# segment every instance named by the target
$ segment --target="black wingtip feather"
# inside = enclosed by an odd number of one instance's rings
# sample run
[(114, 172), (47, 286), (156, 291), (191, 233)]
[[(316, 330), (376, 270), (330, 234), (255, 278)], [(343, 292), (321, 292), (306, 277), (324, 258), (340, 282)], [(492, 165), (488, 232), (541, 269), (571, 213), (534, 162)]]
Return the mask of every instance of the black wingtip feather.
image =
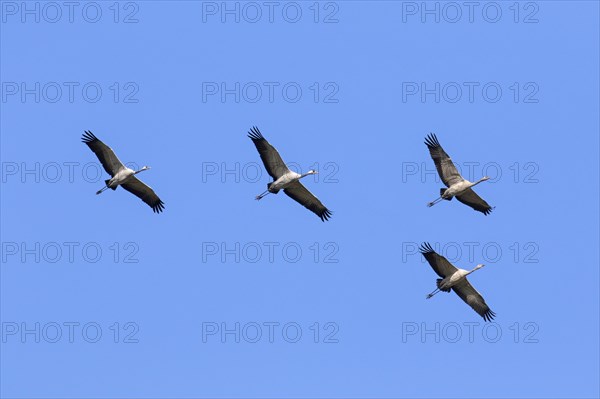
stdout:
[(428, 242), (423, 242), (419, 248), (419, 249), (422, 254), (433, 253), (435, 253), (434, 249), (432, 247)]
[(84, 131), (84, 133), (82, 136), (82, 142), (86, 143), (87, 144), (97, 140), (99, 139), (90, 131)]
[(250, 130), (248, 134), (248, 137), (253, 140), (264, 140), (264, 138), (259, 130), (256, 126), (253, 126)]
[(483, 214), (487, 216), (488, 215), (493, 211), (494, 208), (495, 210), (495, 205), (494, 207), (490, 207), (482, 211)]
[(484, 314), (482, 317), (484, 318), (484, 321), (489, 322), (491, 322), (496, 316), (496, 314), (492, 311), (489, 308)]
[(436, 148), (441, 147), (441, 146), (435, 134), (433, 133), (428, 134), (425, 139), (425, 144), (430, 148)]
[(323, 222), (327, 221), (332, 215), (334, 213), (326, 208), (318, 215)]
[(159, 213), (163, 211), (165, 207), (164, 206), (164, 202), (161, 200), (159, 200), (152, 205), (153, 212), (155, 213)]

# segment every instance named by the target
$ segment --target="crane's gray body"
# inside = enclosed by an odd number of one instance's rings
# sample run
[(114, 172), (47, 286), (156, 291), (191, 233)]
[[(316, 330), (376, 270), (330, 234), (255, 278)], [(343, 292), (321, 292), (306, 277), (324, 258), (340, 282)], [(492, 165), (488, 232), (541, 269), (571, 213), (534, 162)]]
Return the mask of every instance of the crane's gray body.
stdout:
[(462, 193), (474, 185), (475, 184), (465, 179), (464, 179), (452, 185), (448, 188), (443, 188), (444, 191), (441, 198), (449, 199)]
[(136, 172), (129, 168), (125, 167), (120, 170), (110, 179), (106, 181), (106, 186), (114, 190), (120, 185), (121, 185), (128, 181), (132, 176), (136, 174)]
[(442, 291), (449, 292), (451, 288), (465, 278), (471, 272), (464, 269), (458, 268), (456, 272), (449, 276), (443, 279), (438, 280), (437, 287)]
[(289, 171), (274, 181), (267, 184), (268, 191), (271, 193), (276, 194), (282, 189), (284, 189), (292, 183), (299, 180), (303, 176), (295, 172), (288, 170)]

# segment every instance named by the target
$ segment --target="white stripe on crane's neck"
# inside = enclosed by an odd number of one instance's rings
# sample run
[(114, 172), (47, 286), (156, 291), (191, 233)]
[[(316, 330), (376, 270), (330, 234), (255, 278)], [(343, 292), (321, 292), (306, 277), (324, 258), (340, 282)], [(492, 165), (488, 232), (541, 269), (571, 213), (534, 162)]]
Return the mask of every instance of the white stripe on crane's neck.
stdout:
[(467, 275), (473, 273), (473, 272), (482, 268), (486, 265), (483, 264), (478, 264), (478, 265), (467, 273)]
[(476, 182), (471, 184), (473, 185), (471, 186), (474, 186), (484, 181), (486, 181), (490, 179), (488, 176), (485, 176), (483, 177)]
[(134, 172), (134, 174), (136, 174), (142, 172), (146, 170), (148, 170), (151, 168), (148, 166), (144, 166), (139, 170)]
[(309, 170), (308, 172), (301, 175), (300, 174), (300, 178), (302, 178), (310, 175), (317, 174), (319, 173), (315, 170)]

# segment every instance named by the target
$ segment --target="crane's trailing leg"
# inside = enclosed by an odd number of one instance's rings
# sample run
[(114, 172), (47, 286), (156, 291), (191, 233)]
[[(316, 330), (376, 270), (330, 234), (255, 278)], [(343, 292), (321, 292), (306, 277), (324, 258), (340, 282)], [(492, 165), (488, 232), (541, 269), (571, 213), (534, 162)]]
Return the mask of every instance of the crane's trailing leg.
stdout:
[(446, 194), (447, 189), (445, 188), (441, 188), (440, 191), (440, 197), (433, 201), (428, 203), (427, 206), (430, 207), (434, 205), (442, 200), (446, 200), (448, 201), (452, 200), (453, 197), (452, 196), (446, 197), (444, 197), (445, 192)]
[(442, 200), (444, 198), (440, 197), (438, 198), (437, 199), (433, 201), (428, 203), (427, 206), (430, 207), (431, 207)]
[(269, 191), (267, 190), (254, 198), (257, 200), (258, 200), (262, 199), (265, 196), (269, 194)]
[(113, 189), (111, 190), (116, 190), (117, 186), (111, 187), (110, 188), (109, 184), (111, 180), (112, 179), (109, 179), (105, 180), (105, 187), (104, 187), (100, 190), (96, 192), (97, 195), (102, 193), (105, 190), (109, 188)]
[(440, 289), (438, 288), (431, 293), (427, 295), (426, 299), (428, 299), (432, 297), (437, 293), (440, 292)]

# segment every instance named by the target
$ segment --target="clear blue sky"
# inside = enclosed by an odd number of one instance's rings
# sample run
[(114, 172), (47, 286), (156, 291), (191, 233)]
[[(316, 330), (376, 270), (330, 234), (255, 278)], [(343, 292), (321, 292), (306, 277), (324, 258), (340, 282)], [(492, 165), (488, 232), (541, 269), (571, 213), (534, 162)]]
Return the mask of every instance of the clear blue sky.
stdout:
[[(557, 1), (481, 4), (472, 10), (463, 3), (437, 3), (407, 2), (274, 3), (227, 3), (229, 14), (221, 2), (106, 2), (74, 4), (1, 1), (1, 64), (2, 258), (1, 269), (1, 396), (14, 398), (241, 397), (546, 397), (598, 397), (599, 361), (599, 163), (598, 3)], [(326, 224), (282, 194), (255, 201), (269, 180), (246, 132), (255, 124), (289, 163), (322, 172), (304, 182), (335, 214)], [(160, 216), (122, 188), (95, 196), (107, 174), (98, 175), (97, 159), (79, 138), (88, 129), (113, 148), (122, 161), (153, 167), (139, 177), (156, 190), (167, 206)], [(486, 266), (469, 278), (498, 316), (490, 327), (453, 293), (424, 299), (435, 287), (435, 275), (414, 248), (426, 240), (464, 269), (485, 262)], [(493, 177), (476, 191), (497, 209), (487, 217), (453, 200), (427, 209), (441, 188), (423, 140), (432, 131), (468, 178)]]

